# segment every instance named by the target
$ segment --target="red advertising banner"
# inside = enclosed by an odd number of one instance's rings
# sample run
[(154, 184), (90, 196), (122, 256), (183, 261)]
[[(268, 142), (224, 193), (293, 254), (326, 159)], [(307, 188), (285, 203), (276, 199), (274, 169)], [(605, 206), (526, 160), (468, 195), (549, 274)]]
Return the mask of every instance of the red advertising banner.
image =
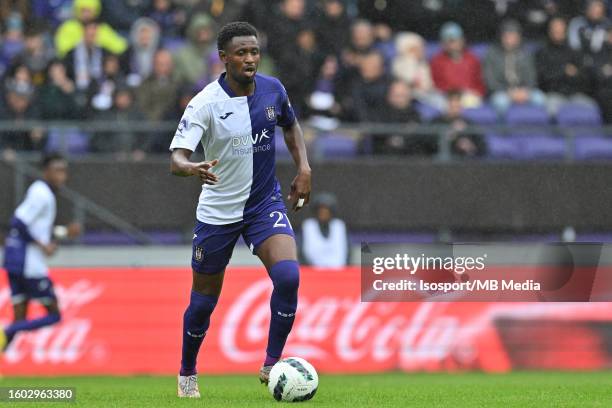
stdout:
[[(418, 302), (404, 303), (360, 302), (360, 268), (332, 270), (302, 268), (298, 315), (284, 354), (300, 356), (310, 361), (322, 372), (347, 372), (467, 370), (504, 371), (515, 369), (573, 369), (592, 370), (612, 367), (612, 304), (603, 302), (585, 303), (566, 303)], [(63, 314), (62, 323), (35, 332), (20, 334), (0, 360), (0, 372), (5, 375), (154, 374), (174, 374), (179, 370), (182, 316), (189, 298), (191, 275), (187, 268), (88, 268), (84, 269), (54, 269), (52, 273)], [(263, 268), (233, 268), (227, 271), (222, 295), (215, 312), (199, 358), (199, 371), (205, 373), (256, 373), (263, 359), (268, 330), (271, 283)], [(0, 279), (0, 325), (8, 324), (12, 315), (9, 289), (3, 273)]]

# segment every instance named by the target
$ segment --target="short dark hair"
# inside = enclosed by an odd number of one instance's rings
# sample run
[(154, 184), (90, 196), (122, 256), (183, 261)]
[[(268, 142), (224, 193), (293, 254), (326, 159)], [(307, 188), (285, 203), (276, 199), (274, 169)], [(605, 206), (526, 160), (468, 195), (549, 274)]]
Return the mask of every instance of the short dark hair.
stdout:
[(44, 155), (41, 161), (41, 168), (44, 170), (48, 168), (53, 162), (58, 161), (66, 161), (66, 159), (61, 153), (57, 152), (51, 152)]
[(219, 32), (217, 38), (217, 44), (218, 50), (224, 50), (227, 43), (231, 41), (234, 37), (245, 36), (251, 36), (258, 37), (257, 31), (254, 26), (253, 26), (247, 22), (239, 21), (229, 23), (223, 26)]

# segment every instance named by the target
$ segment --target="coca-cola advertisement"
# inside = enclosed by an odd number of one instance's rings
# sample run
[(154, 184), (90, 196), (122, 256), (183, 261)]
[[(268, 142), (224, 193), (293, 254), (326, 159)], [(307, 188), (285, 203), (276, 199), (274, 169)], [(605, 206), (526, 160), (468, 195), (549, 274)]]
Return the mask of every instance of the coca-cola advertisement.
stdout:
[[(302, 268), (298, 313), (285, 350), (285, 355), (298, 355), (312, 362), (321, 372), (348, 373), (352, 372), (481, 370), (494, 372), (518, 369), (602, 369), (612, 367), (612, 306), (604, 302), (581, 303), (405, 302), (361, 302), (359, 267), (336, 270)], [(52, 270), (63, 318), (59, 324), (36, 331), (19, 334), (4, 355), (2, 371), (5, 375), (171, 374), (177, 373), (180, 362), (182, 316), (189, 299), (191, 275), (187, 268), (60, 268)], [(228, 268), (220, 301), (212, 316), (212, 322), (199, 357), (199, 369), (208, 373), (251, 373), (257, 371), (265, 354), (270, 308), (269, 304), (272, 285), (264, 269), (255, 267)], [(0, 324), (6, 324), (12, 315), (9, 290), (3, 274), (0, 283)], [(523, 336), (527, 327), (531, 335)]]

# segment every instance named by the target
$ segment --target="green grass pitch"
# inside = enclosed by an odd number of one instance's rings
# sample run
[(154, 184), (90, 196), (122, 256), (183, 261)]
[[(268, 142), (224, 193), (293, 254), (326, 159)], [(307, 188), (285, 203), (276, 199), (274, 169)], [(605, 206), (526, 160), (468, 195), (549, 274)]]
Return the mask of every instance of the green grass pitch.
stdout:
[[(298, 404), (308, 407), (428, 407), (484, 407), (488, 408), (533, 407), (612, 407), (612, 372), (582, 373), (532, 372), (517, 372), (509, 374), (408, 374), (394, 373), (375, 375), (321, 375), (318, 393), (313, 400)], [(0, 387), (32, 387), (55, 386), (76, 387), (76, 403), (19, 403), (10, 405), (18, 407), (148, 407), (276, 407), (287, 404), (276, 402), (255, 376), (203, 376), (200, 377), (201, 400), (179, 400), (176, 396), (176, 379), (172, 377), (107, 377), (3, 378), (0, 382)], [(0, 408), (9, 404), (0, 402)]]

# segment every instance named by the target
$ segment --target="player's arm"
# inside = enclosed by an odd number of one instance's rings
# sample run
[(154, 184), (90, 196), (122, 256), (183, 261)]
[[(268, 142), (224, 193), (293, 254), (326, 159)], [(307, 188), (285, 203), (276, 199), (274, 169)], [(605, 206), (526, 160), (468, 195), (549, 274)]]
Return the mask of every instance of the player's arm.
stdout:
[(175, 148), (171, 155), (171, 171), (173, 175), (181, 177), (198, 176), (203, 183), (211, 185), (217, 184), (219, 177), (210, 171), (214, 166), (218, 164), (218, 159), (210, 161), (196, 162), (190, 161), (192, 151), (182, 148)]
[(290, 153), (298, 169), (298, 172), (291, 185), (291, 191), (288, 197), (294, 211), (298, 211), (309, 202), (311, 190), (311, 169), (308, 162), (303, 133), (301, 128), (296, 118), (291, 125), (283, 128), (284, 139)]

